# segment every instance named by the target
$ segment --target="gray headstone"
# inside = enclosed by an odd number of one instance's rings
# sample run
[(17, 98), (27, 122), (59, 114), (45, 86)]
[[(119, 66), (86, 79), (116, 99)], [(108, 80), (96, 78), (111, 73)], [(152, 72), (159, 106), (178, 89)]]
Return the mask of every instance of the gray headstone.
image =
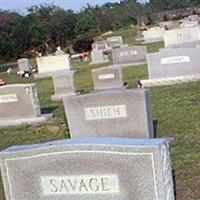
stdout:
[(23, 59), (18, 59), (18, 65), (19, 71), (31, 72), (31, 66), (29, 60), (26, 58), (21, 58)]
[(100, 50), (107, 50), (108, 48), (108, 44), (106, 40), (101, 40), (103, 41), (96, 41), (96, 42), (92, 44), (92, 49), (93, 51)]
[(109, 47), (113, 48), (120, 47), (122, 44), (123, 46), (123, 40), (122, 36), (115, 36), (107, 38), (108, 44)]
[(163, 21), (162, 23), (161, 21), (159, 25), (161, 29), (166, 29), (170, 30), (175, 29), (179, 27), (179, 23), (176, 21)]
[(91, 52), (91, 56), (92, 64), (98, 64), (105, 63), (109, 62), (109, 59), (107, 55), (105, 55), (103, 50), (96, 50)]
[(66, 96), (76, 95), (76, 89), (75, 85), (74, 72), (69, 72), (62, 75), (59, 75), (53, 76), (53, 81), (55, 94), (51, 96), (52, 100), (58, 101), (56, 100), (62, 100), (63, 97)]
[(51, 116), (49, 115), (41, 115), (39, 101), (38, 99), (36, 85), (34, 84), (13, 84), (11, 85), (1, 86), (0, 89), (0, 126), (15, 125), (23, 124), (24, 123), (28, 123), (41, 122), (46, 120)]
[(122, 69), (118, 67), (114, 67), (110, 66), (109, 67), (105, 67), (97, 69), (93, 69), (92, 72), (92, 74), (94, 85), (95, 90), (114, 89), (112, 88), (122, 88), (123, 86), (123, 78)]
[(131, 46), (127, 47), (114, 49), (112, 52), (113, 58), (113, 64), (116, 65), (133, 65), (146, 63), (146, 58), (147, 50), (146, 46)]
[(176, 77), (200, 74), (200, 68), (197, 63), (198, 63), (198, 59), (200, 56), (200, 49), (196, 48), (182, 48), (178, 49), (164, 49), (157, 53), (151, 53), (147, 55), (148, 67), (149, 79), (156, 79), (165, 78)]
[(68, 97), (64, 98), (64, 102), (65, 110), (71, 135), (72, 139), (73, 138), (100, 136), (116, 137), (139, 138), (150, 138), (154, 137), (153, 128), (153, 122), (151, 108), (151, 101), (149, 93), (145, 90), (137, 89), (133, 90), (118, 89), (114, 90), (109, 90), (82, 95), (72, 97)]
[(175, 200), (174, 196), (169, 145), (168, 139), (149, 139), (143, 140), (139, 139), (97, 138), (92, 139), (88, 138), (83, 140), (73, 140), (59, 141), (38, 145), (14, 147), (0, 153), (0, 157), (1, 171), (7, 200), (59, 200), (63, 199), (76, 200), (142, 200)]

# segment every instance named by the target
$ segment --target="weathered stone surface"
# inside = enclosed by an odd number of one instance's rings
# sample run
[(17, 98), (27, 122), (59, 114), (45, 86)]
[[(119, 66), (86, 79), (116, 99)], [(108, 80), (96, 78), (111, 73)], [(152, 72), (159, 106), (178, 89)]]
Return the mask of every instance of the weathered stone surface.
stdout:
[(113, 64), (116, 65), (132, 65), (142, 63), (146, 63), (146, 58), (147, 50), (146, 46), (128, 46), (130, 47), (126, 47), (114, 49), (112, 53), (113, 57)]
[(109, 62), (109, 59), (107, 55), (105, 55), (103, 50), (94, 50), (96, 51), (92, 51), (91, 54), (91, 62), (92, 60), (91, 64), (98, 64), (105, 63)]
[(37, 79), (42, 78), (46, 78), (51, 77), (56, 74), (58, 75), (61, 74), (65, 73), (72, 70), (72, 68), (70, 60), (69, 55), (65, 54), (66, 55), (60, 55), (50, 56), (40, 57), (36, 58), (37, 65), (38, 69), (38, 74), (35, 74), (35, 78)]
[(95, 90), (113, 89), (114, 88), (122, 88), (123, 86), (123, 78), (122, 69), (118, 67), (108, 66), (110, 67), (106, 67), (95, 69), (92, 70), (92, 74), (94, 85)]
[(88, 137), (95, 136), (99, 136), (103, 137), (107, 136), (112, 137), (145, 138), (154, 137), (153, 128), (153, 122), (151, 108), (151, 100), (148, 91), (140, 89), (131, 90), (119, 89), (114, 90), (109, 90), (71, 97), (64, 98), (64, 102), (65, 110), (71, 135), (72, 138), (78, 138), (88, 136)]
[(76, 89), (75, 85), (74, 72), (69, 72), (62, 75), (59, 75), (53, 76), (53, 81), (55, 94), (53, 95), (52, 96), (52, 100), (58, 101), (56, 100), (62, 100), (63, 97), (66, 96), (76, 95)]
[(31, 66), (29, 60), (26, 58), (20, 58), (22, 59), (18, 59), (17, 63), (18, 61), (18, 65), (19, 71), (31, 72)]
[(41, 144), (26, 146), (22, 146), (10, 148), (0, 153), (0, 159), (1, 171), (7, 200), (59, 200), (63, 199), (78, 200), (134, 200), (174, 200), (173, 183), (172, 179), (171, 164), (168, 139), (130, 139), (108, 138), (88, 138), (80, 140), (70, 140), (51, 142), (45, 144)]
[(122, 36), (115, 36), (107, 38), (108, 44), (109, 47), (113, 48), (120, 47), (122, 44), (123, 46), (124, 41), (123, 43), (123, 39)]
[(164, 35), (164, 39), (165, 47), (170, 47), (168, 46), (182, 43), (192, 42), (198, 40), (200, 40), (200, 29), (197, 25), (197, 27), (189, 28), (174, 29), (174, 30), (165, 31)]
[(106, 40), (100, 40), (102, 41), (97, 41), (92, 44), (92, 49), (93, 51), (100, 50), (105, 50), (109, 49), (108, 44)]
[(156, 53), (151, 53), (147, 55), (148, 67), (149, 79), (153, 79), (170, 78), (175, 77), (188, 76), (199, 75), (200, 73), (200, 68), (197, 63), (198, 63), (198, 59), (200, 56), (200, 49), (198, 48), (181, 48), (179, 49), (162, 49), (160, 52)]
[(38, 98), (37, 93), (37, 89), (35, 84), (13, 84), (11, 85), (1, 86), (0, 89), (0, 126), (17, 125), (25, 123), (43, 122), (49, 118), (49, 115), (41, 115), (40, 107)]

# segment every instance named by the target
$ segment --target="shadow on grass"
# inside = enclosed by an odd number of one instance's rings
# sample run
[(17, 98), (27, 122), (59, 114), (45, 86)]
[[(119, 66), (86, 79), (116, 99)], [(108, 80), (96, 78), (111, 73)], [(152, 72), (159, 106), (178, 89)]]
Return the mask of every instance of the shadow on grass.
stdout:
[(44, 114), (50, 114), (51, 113), (59, 107), (57, 106), (52, 106), (50, 107), (42, 107), (41, 109), (41, 113)]
[(153, 125), (154, 133), (154, 137), (157, 138), (157, 134), (158, 126), (158, 120), (156, 119), (157, 120), (153, 120)]

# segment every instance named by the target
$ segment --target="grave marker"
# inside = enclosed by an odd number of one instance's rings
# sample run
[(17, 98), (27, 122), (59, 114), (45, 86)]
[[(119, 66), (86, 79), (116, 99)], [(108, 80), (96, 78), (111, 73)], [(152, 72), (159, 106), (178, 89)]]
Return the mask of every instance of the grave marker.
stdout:
[(58, 200), (62, 199), (79, 200), (103, 200), (163, 200), (175, 200), (174, 196), (170, 155), (168, 139), (133, 139), (111, 138), (88, 138), (80, 140), (72, 140), (56, 141), (43, 144), (38, 144), (26, 146), (12, 147), (0, 153), (0, 162), (6, 198), (8, 200)]
[(36, 85), (34, 84), (14, 84), (10, 85), (2, 86), (0, 88), (0, 126), (7, 126), (25, 124), (29, 124), (33, 123), (44, 122), (48, 120), (51, 116), (51, 114), (42, 115), (40, 109), (39, 101), (38, 99)]
[(121, 137), (136, 138), (150, 138), (154, 137), (153, 128), (153, 123), (151, 107), (151, 100), (148, 91), (139, 89), (132, 90), (116, 89), (118, 90), (109, 90), (71, 97), (64, 98), (64, 102), (65, 110), (71, 135), (72, 138), (88, 137), (95, 136)]

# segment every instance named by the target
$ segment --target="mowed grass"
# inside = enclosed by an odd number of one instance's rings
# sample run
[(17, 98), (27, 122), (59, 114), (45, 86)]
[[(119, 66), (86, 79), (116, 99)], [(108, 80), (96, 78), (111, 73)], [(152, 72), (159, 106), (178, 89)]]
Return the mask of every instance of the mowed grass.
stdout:
[[(152, 97), (153, 111), (153, 119), (157, 121), (157, 137), (173, 137), (174, 141), (172, 147), (172, 160), (176, 193), (176, 200), (200, 200), (200, 125), (200, 82), (193, 82), (184, 84), (151, 88), (149, 89)], [(36, 82), (38, 90), (41, 106), (43, 112), (52, 111), (55, 117), (47, 123), (42, 125), (22, 126), (6, 128), (0, 128), (0, 150), (15, 145), (30, 144), (49, 141), (70, 138), (67, 122), (62, 103), (52, 102), (50, 98), (53, 93), (53, 87), (51, 79), (38, 80), (36, 81), (32, 78), (28, 79), (18, 77), (15, 75), (10, 76), (5, 73), (1, 73), (0, 76), (7, 80), (8, 83), (13, 83)], [(93, 84), (91, 74), (91, 69), (100, 67), (104, 65), (97, 65), (93, 66), (88, 63), (83, 64), (76, 64), (75, 66), (78, 70), (76, 77), (77, 90), (82, 93), (87, 93), (93, 90)], [(127, 68), (123, 70), (124, 76), (124, 80), (127, 84), (129, 88), (135, 88), (137, 80), (141, 79), (145, 79), (148, 77), (146, 64), (140, 66)], [(148, 52), (154, 52), (163, 47), (163, 43), (156, 43), (158, 44), (148, 45)], [(120, 32), (127, 40), (133, 40), (130, 35), (134, 36), (133, 31), (131, 30), (130, 30)], [(0, 180), (0, 200), (5, 200), (2, 184)], [(120, 35), (119, 31), (116, 35)]]

